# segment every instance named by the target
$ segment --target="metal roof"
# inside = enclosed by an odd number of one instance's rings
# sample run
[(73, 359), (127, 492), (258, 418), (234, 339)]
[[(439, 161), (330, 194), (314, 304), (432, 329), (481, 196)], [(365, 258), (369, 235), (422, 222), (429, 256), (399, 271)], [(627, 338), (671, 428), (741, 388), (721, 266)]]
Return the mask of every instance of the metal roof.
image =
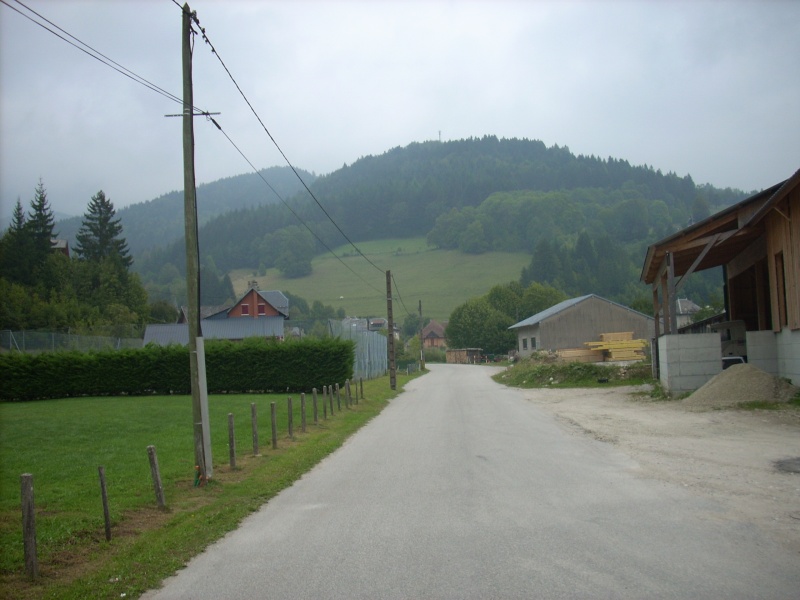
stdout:
[(534, 325), (593, 296), (592, 294), (566, 300), (553, 306), (511, 326), (510, 329)]
[[(284, 334), (284, 318), (280, 316), (267, 316), (269, 317), (247, 318), (209, 319), (201, 321), (202, 336), (206, 339), (216, 339), (239, 340), (251, 337), (275, 337), (282, 338)], [(158, 345), (168, 345), (173, 344), (188, 345), (188, 325), (184, 324), (148, 325), (146, 329), (143, 342), (145, 345), (152, 342)]]
[(535, 325), (550, 318), (555, 315), (575, 306), (591, 298), (594, 298), (652, 320), (652, 317), (620, 304), (593, 294), (590, 294), (566, 300), (534, 315), (508, 328), (511, 329)]

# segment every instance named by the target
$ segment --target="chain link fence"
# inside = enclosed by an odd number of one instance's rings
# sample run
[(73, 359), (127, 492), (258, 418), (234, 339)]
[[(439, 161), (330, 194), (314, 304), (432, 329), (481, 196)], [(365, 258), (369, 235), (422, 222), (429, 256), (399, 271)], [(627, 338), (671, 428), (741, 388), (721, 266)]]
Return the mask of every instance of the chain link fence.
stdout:
[(48, 331), (21, 331), (1, 330), (0, 335), (0, 347), (1, 351), (26, 352), (47, 352), (71, 350), (75, 350), (84, 352), (98, 350), (115, 350), (133, 348), (141, 348), (143, 344), (142, 338), (125, 338), (109, 336), (90, 336)]

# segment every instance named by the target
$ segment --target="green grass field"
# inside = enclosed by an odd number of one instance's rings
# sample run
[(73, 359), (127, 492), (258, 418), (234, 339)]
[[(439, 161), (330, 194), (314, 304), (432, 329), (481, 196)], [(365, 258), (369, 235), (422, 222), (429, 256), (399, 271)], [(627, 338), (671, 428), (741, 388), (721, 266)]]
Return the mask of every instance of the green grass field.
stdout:
[[(191, 397), (176, 396), (83, 398), (0, 404), (0, 598), (106, 598), (133, 597), (154, 586), (206, 546), (237, 526), (240, 520), (290, 484), (343, 443), (346, 438), (382, 410), (393, 393), (387, 377), (363, 383), (366, 399), (346, 410), (342, 390), (342, 410), (325, 420), (320, 406), (318, 426), (313, 424), (311, 394), (307, 395), (307, 433), (301, 433), (300, 396), (293, 395), (294, 440), (288, 437), (287, 395), (220, 395), (209, 398), (214, 471), (210, 484), (195, 488)], [(20, 475), (33, 474), (40, 578), (31, 584), (24, 575), (20, 497)], [(157, 510), (146, 446), (155, 445), (168, 509)], [(105, 541), (98, 466), (105, 468), (112, 524), (112, 542)], [(229, 468), (228, 413), (235, 414), (237, 469)], [(260, 456), (253, 456), (251, 402), (257, 405)], [(277, 403), (278, 450), (271, 449), (270, 402)], [(410, 377), (398, 374), (398, 390)]]
[(296, 279), (283, 278), (276, 269), (269, 269), (264, 276), (254, 276), (254, 269), (236, 269), (230, 275), (237, 295), (244, 293), (248, 282), (255, 279), (262, 290), (279, 290), (298, 295), (310, 302), (318, 300), (337, 309), (343, 306), (348, 316), (386, 316), (385, 270), (391, 270), (402, 300), (396, 302), (393, 309), (396, 320), (401, 323), (407, 312), (416, 313), (421, 299), (424, 316), (439, 320), (447, 320), (452, 310), (472, 297), (484, 295), (492, 286), (519, 279), (522, 268), (529, 264), (530, 256), (523, 253), (509, 253), (491, 252), (479, 255), (467, 255), (458, 251), (431, 249), (423, 238), (385, 240), (357, 243), (359, 248), (378, 268), (370, 264), (350, 246), (343, 246), (333, 250), (341, 261), (329, 254), (319, 255), (312, 261), (313, 273), (307, 277)]

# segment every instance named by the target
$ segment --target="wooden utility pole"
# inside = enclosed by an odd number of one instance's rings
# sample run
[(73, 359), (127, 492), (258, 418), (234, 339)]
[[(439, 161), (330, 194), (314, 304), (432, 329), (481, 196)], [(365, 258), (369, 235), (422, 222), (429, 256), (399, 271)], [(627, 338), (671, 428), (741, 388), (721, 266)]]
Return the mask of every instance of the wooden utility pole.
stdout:
[(387, 306), (388, 336), (387, 340), (388, 344), (389, 373), (390, 377), (390, 388), (396, 391), (396, 372), (394, 334), (394, 327), (392, 301), (391, 271), (387, 270), (386, 275)]
[(419, 326), (420, 348), (420, 370), (424, 370), (425, 368), (424, 343), (423, 336), (423, 328), (422, 305), (421, 300), (419, 300)]
[(184, 204), (187, 296), (188, 302), (188, 341), (189, 345), (195, 457), (195, 464), (199, 469), (202, 478), (208, 478), (210, 465), (206, 465), (206, 454), (204, 450), (204, 428), (199, 368), (198, 363), (198, 339), (201, 335), (200, 324), (200, 293), (198, 233), (194, 159), (193, 106), (191, 31), (192, 14), (188, 3), (183, 5), (182, 20), (183, 107)]

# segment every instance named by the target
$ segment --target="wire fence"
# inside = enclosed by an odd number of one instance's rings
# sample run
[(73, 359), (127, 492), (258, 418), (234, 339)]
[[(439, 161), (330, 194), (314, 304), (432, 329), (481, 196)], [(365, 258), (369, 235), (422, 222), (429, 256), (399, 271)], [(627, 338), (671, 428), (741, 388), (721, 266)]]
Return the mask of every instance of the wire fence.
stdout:
[(109, 336), (90, 336), (48, 331), (31, 331), (23, 330), (19, 331), (3, 330), (0, 333), (0, 349), (7, 351), (36, 353), (71, 350), (83, 351), (104, 350), (116, 350), (142, 347), (142, 338), (125, 338)]

